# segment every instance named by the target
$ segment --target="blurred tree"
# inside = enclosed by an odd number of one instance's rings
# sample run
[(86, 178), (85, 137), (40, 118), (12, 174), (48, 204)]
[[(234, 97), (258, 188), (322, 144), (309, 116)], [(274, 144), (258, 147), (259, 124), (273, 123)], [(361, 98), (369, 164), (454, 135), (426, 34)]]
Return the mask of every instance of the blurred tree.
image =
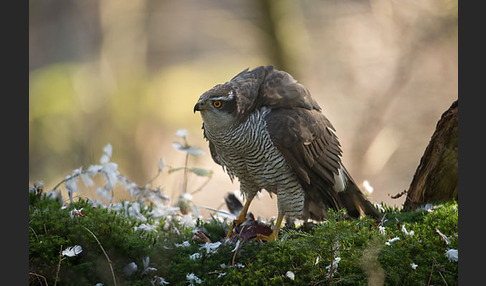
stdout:
[[(173, 152), (170, 142), (176, 129), (189, 128), (196, 145), (205, 146), (200, 130), (200, 118), (190, 111), (199, 94), (247, 67), (270, 64), (287, 71), (309, 88), (335, 125), (342, 140), (345, 160), (352, 160), (349, 165), (355, 180), (368, 179), (374, 186), (373, 200), (388, 199), (385, 190), (407, 188), (436, 120), (445, 108), (443, 104), (457, 98), (457, 0), (408, 2), (380, 0), (372, 1), (306, 1), (272, 0), (234, 1), (215, 0), (145, 1), (48, 0), (29, 2), (29, 181), (44, 180), (47, 185), (54, 184), (76, 168), (97, 162), (102, 147), (108, 143), (113, 145), (113, 160), (119, 164), (120, 171), (140, 183), (152, 177), (160, 156), (177, 165), (179, 154)], [(220, 186), (229, 180), (222, 173), (207, 186), (221, 197), (232, 185)], [(176, 175), (161, 179), (167, 190), (178, 188)], [(214, 166), (210, 158), (201, 158), (197, 165)], [(377, 137), (392, 146), (385, 153)]]
[(260, 23), (267, 37), (266, 53), (271, 63), (278, 69), (286, 71), (293, 75), (296, 78), (301, 78), (302, 70), (306, 63), (307, 56), (309, 53), (308, 48), (309, 46), (306, 27), (304, 25), (302, 10), (298, 1), (286, 0), (256, 0), (254, 2), (257, 10), (261, 11)]
[(112, 138), (107, 142), (124, 142), (116, 146), (119, 152), (124, 154), (118, 161), (127, 168), (126, 172), (134, 178), (143, 178), (147, 176), (141, 166), (141, 158), (134, 134), (143, 113), (143, 100), (146, 96), (148, 82), (146, 68), (147, 38), (145, 26), (146, 10), (146, 1), (127, 1), (107, 0), (99, 2), (99, 9), (102, 37), (99, 53), (99, 62), (104, 64), (112, 76), (113, 88), (109, 94), (110, 102), (108, 107), (111, 117), (111, 127), (108, 131)]
[[(358, 122), (356, 130), (367, 130), (363, 132), (357, 132), (353, 141), (358, 143), (352, 145), (353, 161), (354, 169), (358, 171), (355, 177), (364, 177), (381, 173), (386, 163), (380, 164), (381, 168), (369, 168), (370, 161), (380, 161), (387, 162), (395, 151), (394, 146), (388, 146), (391, 150), (387, 153), (383, 149), (376, 153), (370, 152), (375, 142), (387, 135), (389, 143), (400, 140), (396, 132), (388, 132), (392, 128), (389, 115), (393, 112), (394, 106), (402, 100), (404, 95), (408, 95), (410, 86), (416, 85), (417, 76), (424, 62), (430, 55), (430, 51), (434, 49), (439, 45), (446, 45), (457, 42), (457, 3), (449, 1), (448, 5), (440, 6), (440, 10), (435, 11), (432, 6), (424, 5), (421, 10), (416, 11), (422, 17), (411, 17), (407, 9), (399, 10), (393, 5), (389, 6), (390, 11), (377, 13), (378, 7), (374, 7), (374, 14), (382, 29), (381, 38), (397, 53), (395, 61), (390, 68), (388, 80), (373, 89), (373, 94), (363, 102), (369, 112), (363, 112)], [(387, 6), (386, 1), (377, 1), (373, 5)], [(450, 53), (443, 56), (450, 57)], [(376, 158), (380, 155), (384, 158)]]

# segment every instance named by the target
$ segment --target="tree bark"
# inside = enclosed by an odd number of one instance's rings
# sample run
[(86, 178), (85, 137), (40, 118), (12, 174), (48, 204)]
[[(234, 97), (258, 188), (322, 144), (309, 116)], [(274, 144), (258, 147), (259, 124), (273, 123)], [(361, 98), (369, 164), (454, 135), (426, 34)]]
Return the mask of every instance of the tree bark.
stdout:
[(456, 100), (447, 111), (442, 114), (441, 118), (437, 124), (436, 129), (421, 159), (408, 191), (406, 199), (403, 207), (404, 211), (412, 210), (427, 203), (432, 203), (445, 202), (453, 200), (458, 200), (458, 100)]

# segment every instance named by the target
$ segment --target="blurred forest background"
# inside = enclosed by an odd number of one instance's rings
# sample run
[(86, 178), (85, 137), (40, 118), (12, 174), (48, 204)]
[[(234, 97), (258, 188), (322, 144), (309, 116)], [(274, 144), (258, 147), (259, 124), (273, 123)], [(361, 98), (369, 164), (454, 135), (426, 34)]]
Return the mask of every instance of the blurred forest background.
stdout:
[[(206, 155), (189, 158), (189, 166), (213, 170), (214, 176), (201, 192), (194, 194), (194, 203), (212, 207), (220, 207), (226, 194), (238, 189), (212, 160), (202, 135), (200, 115), (193, 113), (193, 107), (200, 94), (217, 84), (226, 82), (243, 69), (272, 64), (278, 69), (287, 71), (308, 88), (336, 129), (344, 152), (343, 159), (347, 168), (358, 183), (368, 180), (375, 190), (369, 197), (372, 202), (401, 206), (405, 197), (394, 200), (388, 197), (408, 189), (421, 157), (441, 115), (458, 96), (458, 11), (457, 0), (392, 1), (388, 0), (323, 0), (319, 1), (265, 0), (231, 1), (218, 0), (178, 1), (156, 0), (136, 1), (122, 0), (47, 0), (29, 2), (29, 184), (42, 180), (48, 191), (75, 169), (98, 163), (104, 146), (110, 142), (113, 147), (112, 161), (117, 163), (122, 174), (142, 185), (156, 174), (160, 157), (169, 165), (178, 168), (184, 165), (185, 154), (173, 149), (172, 142), (181, 140), (175, 135), (177, 129), (187, 128), (189, 143), (206, 151)], [(160, 175), (153, 184), (162, 186), (165, 193), (175, 200), (182, 190), (182, 172)], [(276, 216), (276, 201), (266, 194), (252, 204), (252, 211), (264, 217)], [(196, 189), (205, 179), (190, 175), (188, 189)], [(96, 195), (94, 189), (86, 189), (82, 196)], [(120, 193), (115, 199), (129, 199), (126, 194)]]

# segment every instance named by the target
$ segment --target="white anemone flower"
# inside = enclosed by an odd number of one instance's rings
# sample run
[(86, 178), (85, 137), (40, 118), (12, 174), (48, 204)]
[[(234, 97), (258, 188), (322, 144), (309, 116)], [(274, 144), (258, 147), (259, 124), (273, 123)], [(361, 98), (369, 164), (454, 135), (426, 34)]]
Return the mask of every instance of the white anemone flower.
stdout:
[(186, 277), (187, 282), (191, 284), (189, 285), (194, 285), (194, 283), (201, 284), (203, 281), (199, 278), (193, 273), (189, 273), (191, 274), (187, 274)]

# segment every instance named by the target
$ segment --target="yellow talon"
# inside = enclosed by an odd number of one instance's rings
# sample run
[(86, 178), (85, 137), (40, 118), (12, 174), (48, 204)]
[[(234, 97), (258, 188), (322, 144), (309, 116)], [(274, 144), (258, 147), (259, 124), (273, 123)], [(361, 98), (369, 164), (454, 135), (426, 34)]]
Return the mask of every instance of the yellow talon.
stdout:
[(256, 238), (255, 236), (255, 240), (257, 240), (269, 242), (277, 240), (278, 236), (278, 234), (275, 235), (273, 232), (272, 234), (267, 236), (268, 235), (258, 234), (257, 234)]
[(231, 237), (233, 233), (233, 229), (238, 226), (242, 223), (246, 221), (246, 216), (251, 202), (253, 198), (253, 196), (248, 198), (243, 207), (243, 208), (237, 218), (234, 220), (232, 225), (230, 225), (230, 227), (226, 236), (225, 239), (227, 239)]
[(238, 226), (245, 221), (246, 221), (245, 216), (246, 218), (246, 212), (245, 215), (242, 219), (241, 214), (241, 212), (237, 219), (233, 220), (233, 222), (230, 226), (227, 234), (225, 238), (226, 239), (230, 238), (232, 236), (234, 228)]
[(268, 242), (277, 240), (278, 238), (279, 230), (284, 217), (283, 215), (279, 215), (276, 222), (275, 227), (272, 233), (273, 234), (268, 235), (258, 234), (257, 235), (255, 239)]

